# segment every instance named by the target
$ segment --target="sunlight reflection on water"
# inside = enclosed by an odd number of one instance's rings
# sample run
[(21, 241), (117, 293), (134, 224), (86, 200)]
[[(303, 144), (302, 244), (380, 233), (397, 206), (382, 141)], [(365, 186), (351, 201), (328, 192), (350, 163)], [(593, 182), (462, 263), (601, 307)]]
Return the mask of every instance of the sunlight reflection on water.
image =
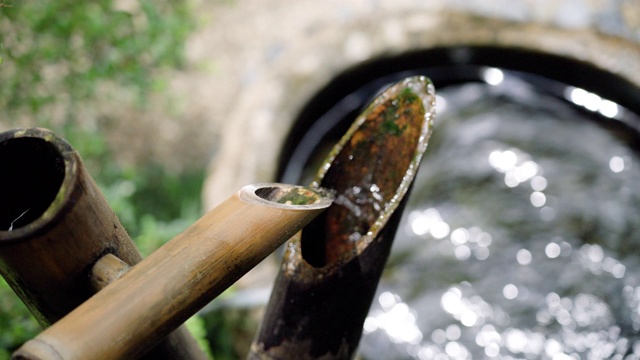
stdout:
[[(638, 158), (626, 144), (560, 99), (545, 96), (494, 68), (483, 72), (487, 85), (473, 84), (446, 89), (438, 94), (439, 111), (435, 132), (398, 233), (391, 258), (365, 326), (360, 351), (365, 359), (604, 359), (640, 359), (640, 281), (639, 231), (640, 190)], [(615, 103), (581, 89), (569, 87), (564, 98), (579, 107), (614, 120), (622, 111)]]

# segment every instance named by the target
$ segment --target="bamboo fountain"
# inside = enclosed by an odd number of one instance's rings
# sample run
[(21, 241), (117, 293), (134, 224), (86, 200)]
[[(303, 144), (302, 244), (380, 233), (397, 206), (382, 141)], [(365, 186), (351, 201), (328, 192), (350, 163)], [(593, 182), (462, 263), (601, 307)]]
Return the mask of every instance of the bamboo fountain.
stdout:
[(432, 129), (435, 96), (432, 84), (424, 77), (412, 77), (390, 86), (371, 103), (332, 151), (309, 187), (272, 183), (246, 186), (144, 260), (82, 165), (79, 155), (63, 140), (45, 129), (15, 130), (0, 134), (0, 161), (11, 176), (0, 178), (0, 187), (7, 193), (0, 209), (0, 272), (46, 330), (14, 352), (13, 359), (204, 359), (190, 335), (180, 325), (287, 240), (285, 257), (262, 325), (249, 355), (252, 359), (307, 359), (351, 358), (355, 353), (364, 321), (392, 243), (397, 224)]

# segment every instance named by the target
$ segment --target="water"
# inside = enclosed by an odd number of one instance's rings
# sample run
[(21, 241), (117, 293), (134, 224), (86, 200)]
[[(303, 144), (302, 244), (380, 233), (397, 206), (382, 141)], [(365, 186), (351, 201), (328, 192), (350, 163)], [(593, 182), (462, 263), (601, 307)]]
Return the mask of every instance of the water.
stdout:
[(365, 326), (359, 352), (364, 359), (640, 359), (640, 353), (640, 221), (640, 163), (633, 144), (637, 135), (618, 120), (626, 111), (614, 103), (580, 89), (566, 87), (562, 98), (548, 95), (515, 78), (488, 72), (486, 82), (452, 86), (438, 92), (435, 132), (416, 179), (415, 188), (397, 234), (392, 253)]

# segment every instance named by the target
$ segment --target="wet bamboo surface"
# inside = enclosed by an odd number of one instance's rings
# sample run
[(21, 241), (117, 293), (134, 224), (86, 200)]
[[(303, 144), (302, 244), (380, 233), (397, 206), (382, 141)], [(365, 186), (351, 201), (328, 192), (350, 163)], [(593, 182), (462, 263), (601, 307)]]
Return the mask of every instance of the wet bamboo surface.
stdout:
[[(0, 163), (3, 167), (0, 183), (2, 198), (0, 205), (0, 273), (25, 304), (42, 327), (46, 328), (63, 317), (94, 294), (96, 289), (92, 288), (89, 278), (93, 264), (105, 254), (112, 254), (128, 265), (134, 265), (142, 260), (141, 255), (86, 170), (79, 155), (67, 142), (46, 129), (15, 129), (0, 134)], [(162, 341), (144, 359), (204, 359), (205, 355), (185, 328), (181, 327)]]
[(337, 199), (329, 209), (314, 220), (290, 241), (262, 323), (249, 355), (249, 359), (349, 359), (354, 356), (362, 332), (362, 328), (392, 244), (404, 204), (431, 133), (435, 104), (434, 89), (429, 80), (423, 77), (413, 77), (392, 85), (380, 94), (355, 121), (321, 166), (313, 185), (335, 190)]
[[(218, 295), (329, 206), (332, 198), (318, 189), (309, 190), (284, 184), (248, 185), (191, 226), (95, 295), (14, 353), (14, 359), (123, 359), (136, 358)], [(104, 274), (101, 269), (95, 273)]]

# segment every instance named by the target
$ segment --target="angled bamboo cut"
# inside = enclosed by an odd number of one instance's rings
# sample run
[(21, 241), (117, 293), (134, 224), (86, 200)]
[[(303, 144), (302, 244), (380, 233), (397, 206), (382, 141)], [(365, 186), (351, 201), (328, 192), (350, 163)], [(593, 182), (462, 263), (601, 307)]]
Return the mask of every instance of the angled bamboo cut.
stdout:
[[(65, 359), (131, 359), (139, 356), (227, 288), (328, 207), (333, 197), (322, 189), (280, 184), (258, 184), (247, 186), (208, 213), (190, 227), (105, 287), (92, 297), (33, 339), (24, 344), (14, 355), (14, 359), (44, 360)], [(126, 270), (117, 260), (106, 258), (94, 267), (94, 286), (100, 287), (102, 283)]]
[(355, 353), (362, 331), (362, 327), (391, 247), (403, 207), (432, 130), (435, 104), (434, 88), (426, 77), (412, 77), (392, 85), (377, 96), (358, 118), (332, 151), (320, 169), (312, 185), (334, 190), (337, 194), (333, 205), (288, 242), (284, 259), (260, 328), (249, 355), (249, 359), (351, 359)]
[[(2, 200), (0, 204), (0, 273), (41, 325), (46, 328), (64, 316), (94, 294), (88, 277), (95, 261), (107, 253), (113, 254), (130, 266), (142, 261), (141, 255), (86, 170), (78, 153), (63, 139), (46, 129), (33, 128), (12, 130), (0, 134), (0, 152)], [(152, 359), (201, 359), (205, 357), (186, 328), (180, 328), (148, 353), (145, 358)]]

